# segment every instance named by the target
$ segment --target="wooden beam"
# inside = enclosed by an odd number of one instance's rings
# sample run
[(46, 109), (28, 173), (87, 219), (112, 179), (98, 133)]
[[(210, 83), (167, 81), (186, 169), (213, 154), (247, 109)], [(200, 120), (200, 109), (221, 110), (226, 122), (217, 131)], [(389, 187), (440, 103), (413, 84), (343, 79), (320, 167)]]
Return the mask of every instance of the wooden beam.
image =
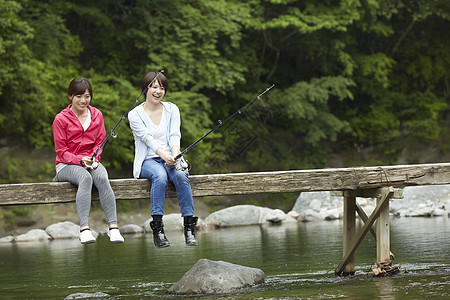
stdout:
[[(403, 165), (395, 166), (346, 168), (286, 171), (223, 174), (197, 175), (189, 176), (194, 197), (209, 196), (238, 195), (268, 193), (319, 191), (358, 190), (372, 189), (389, 186), (398, 187), (425, 185), (450, 184), (450, 163), (442, 164)], [(0, 205), (57, 203), (74, 202), (76, 188), (68, 183), (60, 183), (48, 182), (46, 183), (5, 184), (0, 184)], [(149, 181), (144, 179), (111, 179), (111, 185), (118, 199), (143, 199), (148, 197), (150, 186)], [(174, 196), (173, 188), (169, 188), (168, 195)]]
[(361, 230), (355, 242), (351, 248), (351, 250), (344, 254), (344, 256), (341, 262), (335, 270), (335, 275), (341, 275), (345, 267), (349, 262), (352, 257), (355, 253), (358, 247), (369, 230), (381, 212), (389, 202), (389, 200), (392, 196), (395, 190), (391, 187), (388, 188), (383, 188), (382, 193), (381, 200)]

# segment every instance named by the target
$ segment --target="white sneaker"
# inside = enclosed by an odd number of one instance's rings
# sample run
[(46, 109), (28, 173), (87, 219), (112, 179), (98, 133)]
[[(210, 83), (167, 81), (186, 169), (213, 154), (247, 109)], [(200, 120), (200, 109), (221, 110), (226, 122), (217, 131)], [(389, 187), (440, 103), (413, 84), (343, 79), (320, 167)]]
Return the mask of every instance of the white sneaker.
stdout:
[(119, 229), (117, 228), (110, 228), (108, 231), (108, 235), (112, 243), (124, 243), (124, 239), (121, 234)]
[(80, 233), (79, 239), (82, 244), (86, 244), (95, 243), (96, 239), (95, 238), (92, 234), (90, 229), (88, 228), (84, 229), (83, 229)]

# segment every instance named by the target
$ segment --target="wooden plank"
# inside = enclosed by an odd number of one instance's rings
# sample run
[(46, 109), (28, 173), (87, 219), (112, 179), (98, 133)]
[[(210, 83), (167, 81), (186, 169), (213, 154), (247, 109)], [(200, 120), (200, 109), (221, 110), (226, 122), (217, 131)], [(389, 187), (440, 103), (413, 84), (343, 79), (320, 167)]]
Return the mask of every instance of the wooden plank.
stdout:
[(352, 246), (351, 250), (344, 254), (344, 256), (337, 268), (335, 270), (335, 275), (341, 275), (345, 267), (349, 262), (351, 258), (355, 253), (358, 247), (369, 230), (375, 221), (378, 217), (380, 213), (389, 202), (389, 200), (392, 196), (395, 190), (391, 187), (389, 188), (383, 188), (383, 194), (380, 202), (375, 209), (369, 218), (366, 224), (364, 225), (355, 241), (354, 245)]
[[(201, 175), (190, 175), (191, 184), (194, 197), (270, 193), (320, 191), (361, 190), (390, 186), (399, 187), (423, 185), (450, 184), (450, 162), (441, 164), (403, 165), (394, 166), (345, 168), (307, 170), (223, 174)], [(76, 189), (67, 183), (49, 183), (9, 184), (0, 184), (0, 205), (53, 203), (70, 202), (74, 201)], [(142, 199), (148, 197), (150, 185), (147, 179), (112, 179), (111, 184), (116, 194), (117, 199)], [(174, 196), (173, 188), (169, 188), (168, 195)]]
[[(343, 250), (343, 256), (350, 251), (354, 243), (355, 239), (356, 228), (355, 223), (356, 225), (355, 211), (356, 201), (356, 197), (352, 196), (344, 196), (344, 222), (343, 227), (344, 225)], [(349, 257), (348, 261), (343, 270), (344, 275), (353, 275), (355, 272), (355, 256), (354, 254)]]

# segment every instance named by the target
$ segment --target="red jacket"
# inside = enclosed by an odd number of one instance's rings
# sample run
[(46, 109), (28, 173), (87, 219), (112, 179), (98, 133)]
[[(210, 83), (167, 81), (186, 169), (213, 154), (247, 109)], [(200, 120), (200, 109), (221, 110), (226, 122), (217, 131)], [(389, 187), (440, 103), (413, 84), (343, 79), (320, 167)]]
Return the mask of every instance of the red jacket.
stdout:
[[(101, 111), (91, 106), (87, 106), (91, 114), (91, 123), (85, 132), (80, 122), (74, 113), (70, 109), (71, 103), (67, 108), (63, 109), (55, 118), (52, 125), (56, 155), (57, 153), (55, 164), (64, 163), (77, 165), (81, 165), (80, 161), (83, 157), (87, 156), (91, 157), (99, 147), (106, 137), (106, 132), (104, 124), (104, 120)], [(96, 160), (100, 162), (100, 156), (102, 152), (101, 148), (96, 156)]]

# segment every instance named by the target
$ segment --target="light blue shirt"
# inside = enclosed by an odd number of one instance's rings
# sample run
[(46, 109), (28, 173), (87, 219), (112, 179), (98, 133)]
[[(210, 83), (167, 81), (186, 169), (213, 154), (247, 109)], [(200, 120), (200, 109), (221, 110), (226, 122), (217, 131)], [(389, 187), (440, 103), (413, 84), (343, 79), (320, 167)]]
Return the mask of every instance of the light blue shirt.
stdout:
[[(164, 148), (164, 145), (153, 137), (151, 130), (150, 119), (144, 110), (143, 103), (129, 112), (128, 117), (129, 123), (135, 139), (135, 155), (133, 167), (133, 174), (134, 178), (139, 178), (142, 165), (150, 149), (156, 153), (157, 149)], [(161, 102), (164, 108), (163, 112), (166, 116), (166, 126), (167, 124), (166, 132), (167, 142), (171, 150), (175, 146), (180, 147), (181, 134), (180, 129), (181, 122), (179, 108), (174, 104), (170, 102)]]

